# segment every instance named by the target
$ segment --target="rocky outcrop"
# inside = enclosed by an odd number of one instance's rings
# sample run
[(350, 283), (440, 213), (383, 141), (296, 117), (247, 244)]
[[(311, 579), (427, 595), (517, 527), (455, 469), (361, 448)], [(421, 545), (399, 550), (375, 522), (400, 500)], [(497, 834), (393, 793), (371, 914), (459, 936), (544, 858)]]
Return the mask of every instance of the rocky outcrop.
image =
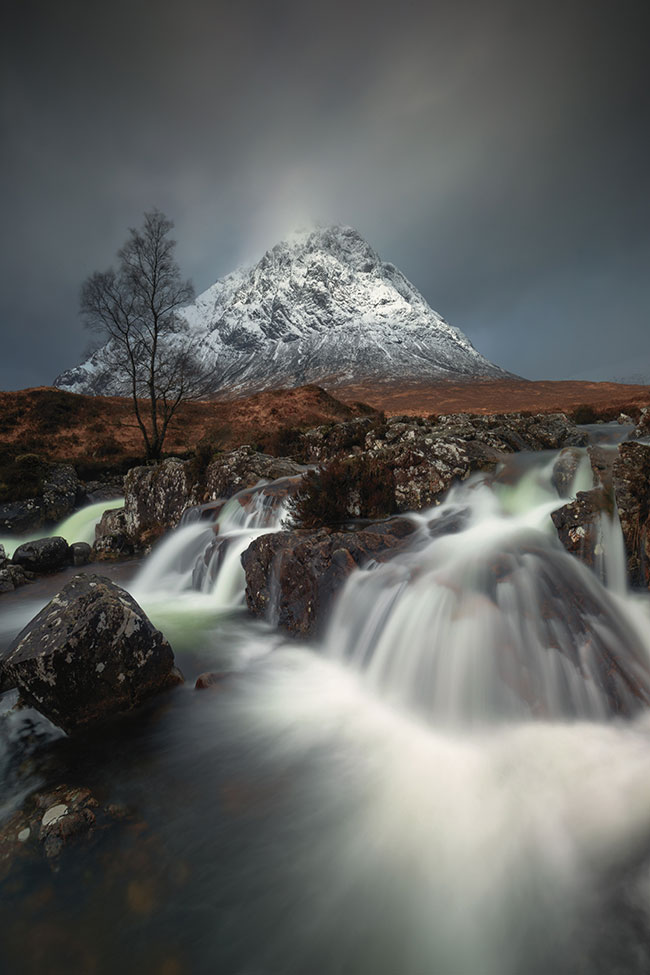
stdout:
[(177, 524), (185, 508), (190, 501), (192, 484), (190, 482), (187, 463), (172, 457), (155, 466), (133, 468), (127, 473), (124, 484), (125, 491), (124, 522), (126, 534), (132, 542), (137, 542), (148, 534), (157, 535)]
[(9, 559), (0, 557), (0, 593), (11, 592), (35, 578), (35, 573), (24, 569), (20, 566), (15, 564)]
[(43, 479), (42, 493), (37, 497), (7, 503), (0, 505), (0, 532), (17, 534), (35, 531), (45, 526), (53, 524), (72, 514), (78, 504), (84, 500), (85, 492), (73, 467), (68, 465), (51, 465)]
[(598, 556), (602, 554), (599, 550), (601, 532), (598, 523), (601, 512), (612, 513), (612, 499), (601, 487), (585, 492), (578, 492), (576, 499), (551, 513), (551, 517), (558, 533), (558, 537), (566, 549), (591, 568), (595, 567)]
[(183, 679), (175, 667), (172, 650), (162, 633), (155, 628), (132, 597), (109, 580), (96, 575), (78, 575), (69, 582), (20, 633), (0, 662), (0, 685), (5, 688), (16, 687), (24, 700), (69, 734), (122, 711), (130, 710), (155, 693), (180, 683)]
[[(261, 480), (272, 480), (301, 473), (305, 468), (289, 458), (277, 458), (257, 452), (251, 446), (243, 446), (235, 450), (218, 455), (203, 471), (197, 471), (191, 462), (169, 459), (154, 467), (141, 467), (130, 470), (125, 479), (125, 503), (123, 520), (115, 518), (113, 527), (107, 521), (98, 527), (96, 547), (99, 557), (105, 557), (111, 551), (124, 551), (124, 545), (120, 536), (124, 535), (131, 550), (143, 547), (166, 530), (177, 526), (185, 509), (209, 502), (221, 502), (245, 488), (254, 486)], [(109, 540), (112, 530), (118, 537), (113, 543)]]
[(70, 549), (66, 540), (59, 536), (53, 536), (24, 543), (15, 550), (12, 559), (13, 563), (31, 572), (38, 574), (45, 574), (58, 571), (70, 563)]
[(43, 505), (41, 498), (31, 498), (26, 500), (9, 502), (0, 504), (0, 531), (4, 534), (23, 534), (37, 530), (42, 527), (44, 523)]
[(127, 533), (125, 512), (123, 508), (105, 510), (95, 529), (95, 539), (93, 550), (94, 557), (99, 560), (108, 560), (126, 557), (133, 554), (134, 547)]
[(264, 535), (254, 540), (242, 556), (246, 579), (246, 597), (248, 608), (254, 616), (272, 619), (293, 636), (312, 636), (322, 628), (332, 601), (352, 571), (371, 560), (385, 561), (401, 550), (414, 530), (414, 524), (406, 519), (393, 519), (370, 525), (358, 531), (334, 532), (326, 529), (311, 531), (286, 531)]
[(650, 406), (646, 406), (641, 409), (638, 422), (634, 430), (630, 435), (629, 439), (650, 438)]
[(256, 451), (247, 444), (232, 451), (220, 455), (207, 467), (203, 492), (203, 501), (212, 501), (222, 498), (228, 499), (244, 488), (253, 487), (262, 480), (270, 481), (299, 474), (304, 470), (302, 466), (289, 458), (281, 457), (277, 458)]
[(650, 445), (634, 443), (621, 443), (612, 471), (613, 488), (625, 544), (629, 579), (632, 585), (650, 587)]
[(626, 552), (628, 581), (634, 586), (650, 587), (650, 445), (627, 441), (616, 449), (597, 446), (588, 448), (596, 489), (578, 493), (576, 500), (558, 509), (551, 516), (558, 531), (559, 538), (568, 550), (590, 566), (595, 564), (600, 538), (598, 517), (601, 512), (618, 513)]

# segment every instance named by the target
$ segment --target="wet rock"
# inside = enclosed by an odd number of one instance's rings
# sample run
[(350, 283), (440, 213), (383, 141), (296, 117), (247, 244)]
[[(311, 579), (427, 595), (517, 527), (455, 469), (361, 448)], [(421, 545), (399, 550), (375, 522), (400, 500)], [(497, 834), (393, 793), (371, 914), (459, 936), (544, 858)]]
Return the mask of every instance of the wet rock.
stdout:
[(650, 445), (628, 442), (620, 445), (612, 470), (612, 482), (626, 550), (628, 574), (631, 585), (650, 587)]
[(182, 677), (174, 665), (173, 653), (163, 634), (154, 627), (132, 597), (109, 580), (96, 575), (80, 575), (73, 578), (21, 632), (0, 662), (0, 682), (6, 687), (17, 687), (22, 697), (57, 726), (70, 733), (122, 711), (134, 708), (151, 695), (182, 682)]
[(93, 556), (100, 560), (107, 560), (121, 558), (133, 554), (134, 547), (127, 533), (125, 514), (123, 508), (106, 510), (95, 528), (95, 541), (93, 547)]
[(581, 455), (578, 449), (573, 447), (567, 447), (562, 449), (554, 465), (551, 480), (560, 497), (565, 497), (570, 496), (581, 459)]
[(37, 574), (54, 573), (70, 563), (70, 550), (67, 541), (59, 536), (55, 536), (24, 543), (15, 550), (12, 560), (15, 564)]
[(195, 689), (199, 690), (212, 689), (218, 689), (229, 676), (226, 672), (207, 672), (200, 675), (197, 679), (195, 685)]
[(85, 542), (74, 542), (70, 547), (70, 555), (72, 563), (75, 567), (82, 566), (88, 564), (91, 558), (92, 552), (91, 546)]
[(6, 560), (0, 560), (0, 593), (13, 591), (34, 578), (34, 573), (24, 569), (20, 566)]
[(611, 513), (612, 507), (611, 498), (603, 488), (596, 488), (586, 492), (578, 492), (575, 500), (552, 512), (551, 517), (557, 530), (559, 539), (567, 550), (593, 569), (596, 563), (596, 557), (603, 553), (599, 552), (600, 536), (598, 521), (601, 512)]
[(271, 533), (255, 539), (241, 557), (246, 576), (246, 597), (248, 608), (253, 615), (271, 619), (292, 635), (305, 636), (317, 634), (324, 625), (333, 599), (353, 569), (372, 560), (385, 561), (402, 549), (415, 528), (411, 521), (399, 518), (373, 524), (359, 531), (349, 532), (332, 532), (327, 529), (308, 531), (300, 530)]
[(122, 818), (114, 813), (112, 806), (102, 807), (90, 790), (82, 786), (75, 787), (63, 784), (56, 787), (33, 793), (25, 800), (23, 807), (0, 825), (0, 882), (6, 880), (14, 866), (30, 861), (46, 861), (54, 871), (58, 870), (62, 854), (85, 849), (90, 841), (100, 832)]

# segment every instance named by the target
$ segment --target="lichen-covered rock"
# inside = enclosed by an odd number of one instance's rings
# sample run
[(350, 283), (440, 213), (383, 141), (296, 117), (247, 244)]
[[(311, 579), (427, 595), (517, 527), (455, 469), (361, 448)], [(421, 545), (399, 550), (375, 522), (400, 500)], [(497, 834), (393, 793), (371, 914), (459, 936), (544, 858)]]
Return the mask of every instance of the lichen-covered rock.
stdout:
[(254, 540), (241, 557), (246, 576), (246, 599), (249, 610), (255, 616), (272, 619), (293, 636), (315, 635), (324, 626), (331, 603), (352, 571), (370, 560), (385, 561), (402, 549), (415, 528), (411, 520), (399, 518), (373, 524), (356, 532), (332, 532), (326, 529), (286, 531), (264, 535)]
[(95, 541), (93, 547), (94, 558), (101, 560), (108, 560), (120, 558), (133, 554), (134, 547), (127, 533), (125, 512), (123, 508), (105, 510), (95, 529)]
[(133, 468), (126, 475), (124, 485), (125, 492), (124, 521), (126, 533), (131, 542), (138, 544), (143, 535), (161, 534), (164, 530), (176, 526), (185, 508), (191, 501), (191, 486), (186, 463), (176, 458), (170, 458), (155, 466)]
[(163, 634), (154, 627), (132, 597), (109, 580), (96, 575), (78, 575), (71, 580), (23, 630), (0, 661), (0, 684), (5, 687), (16, 687), (25, 701), (43, 714), (56, 725), (69, 733), (122, 711), (134, 708), (151, 695), (181, 682), (183, 678), (175, 667), (173, 653)]
[(587, 565), (593, 568), (602, 552), (598, 549), (601, 544), (601, 533), (599, 529), (599, 516), (604, 512), (610, 514), (612, 507), (612, 499), (603, 488), (596, 488), (585, 492), (578, 492), (576, 499), (552, 512), (551, 517), (557, 530), (559, 539), (567, 550)]
[(20, 566), (16, 565), (5, 559), (0, 561), (0, 593), (11, 592), (30, 581), (34, 577), (33, 573), (26, 571)]
[(634, 430), (630, 435), (630, 439), (650, 438), (650, 406), (641, 408), (639, 420)]
[(12, 558), (13, 563), (36, 574), (54, 573), (70, 563), (70, 550), (67, 541), (59, 536), (54, 536), (23, 543), (15, 551)]
[(77, 505), (82, 502), (85, 496), (85, 492), (77, 476), (75, 469), (69, 465), (56, 465), (51, 468), (45, 479), (43, 486), (43, 515), (46, 523), (54, 523), (62, 520), (72, 513)]
[(303, 466), (288, 458), (277, 458), (256, 451), (247, 444), (232, 451), (219, 455), (207, 468), (202, 501), (212, 501), (221, 498), (229, 498), (244, 488), (252, 487), (262, 480), (270, 481), (299, 474), (304, 470)]
[(501, 459), (500, 453), (494, 448), (477, 441), (441, 439), (421, 449), (399, 443), (373, 454), (392, 468), (395, 481), (395, 506), (397, 511), (404, 512), (426, 508), (438, 502), (456, 480), (465, 480), (473, 471), (493, 471)]

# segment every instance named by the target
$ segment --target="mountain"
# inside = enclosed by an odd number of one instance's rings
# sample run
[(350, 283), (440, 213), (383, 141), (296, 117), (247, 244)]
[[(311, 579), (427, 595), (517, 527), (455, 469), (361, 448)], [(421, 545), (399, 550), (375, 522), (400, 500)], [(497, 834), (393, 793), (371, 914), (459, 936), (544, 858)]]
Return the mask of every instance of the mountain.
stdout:
[[(510, 375), (480, 355), (464, 334), (440, 317), (394, 265), (384, 262), (353, 228), (339, 226), (302, 232), (272, 247), (255, 266), (238, 270), (221, 279), (180, 313), (199, 343), (201, 357), (214, 376), (214, 391), (235, 394), (313, 383), (334, 387), (362, 383), (419, 382), (441, 378), (504, 377)], [(80, 365), (59, 375), (54, 385), (73, 392), (111, 394), (115, 389), (104, 349), (99, 349)]]

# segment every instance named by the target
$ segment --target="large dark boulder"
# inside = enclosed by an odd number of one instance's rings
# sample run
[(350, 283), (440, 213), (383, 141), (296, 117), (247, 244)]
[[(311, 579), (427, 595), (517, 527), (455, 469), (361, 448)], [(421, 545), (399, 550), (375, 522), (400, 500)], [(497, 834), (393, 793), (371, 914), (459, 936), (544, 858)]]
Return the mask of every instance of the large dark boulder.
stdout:
[(4, 688), (17, 687), (23, 699), (68, 733), (135, 707), (151, 695), (182, 682), (182, 677), (174, 665), (173, 653), (164, 635), (152, 625), (140, 607), (128, 593), (105, 578), (95, 575), (78, 575), (71, 580), (21, 632), (0, 662), (0, 683)]
[(54, 536), (23, 543), (15, 551), (12, 558), (13, 562), (22, 568), (38, 574), (43, 574), (56, 572), (70, 563), (70, 550), (67, 541), (59, 536)]
[(398, 518), (370, 525), (358, 531), (334, 532), (327, 529), (286, 531), (264, 535), (254, 540), (241, 557), (246, 576), (246, 597), (248, 608), (253, 615), (271, 619), (293, 636), (307, 636), (317, 634), (324, 626), (333, 600), (352, 571), (371, 560), (385, 561), (404, 548), (415, 529), (411, 520)]

